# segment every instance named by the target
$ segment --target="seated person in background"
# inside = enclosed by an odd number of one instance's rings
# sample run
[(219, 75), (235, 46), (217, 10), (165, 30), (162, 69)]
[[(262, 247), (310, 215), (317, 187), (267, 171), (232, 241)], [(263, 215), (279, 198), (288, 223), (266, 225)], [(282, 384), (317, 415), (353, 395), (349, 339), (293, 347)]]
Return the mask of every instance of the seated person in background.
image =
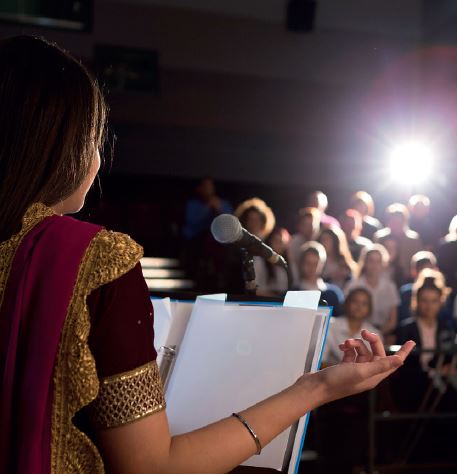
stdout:
[[(432, 351), (452, 347), (455, 343), (456, 328), (455, 321), (440, 319), (439, 315), (448, 292), (443, 275), (438, 271), (426, 267), (420, 274), (413, 286), (411, 305), (413, 317), (402, 321), (397, 330), (397, 343), (400, 344), (409, 337), (413, 337), (419, 351), (414, 354), (405, 366), (402, 376), (402, 380), (398, 389), (397, 397), (408, 410), (414, 409), (420, 402), (430, 381), (429, 376), (434, 372), (430, 365), (436, 365), (437, 358), (433, 352), (420, 352), (421, 348)], [(441, 371), (445, 376), (448, 365), (444, 364)]]
[(387, 273), (389, 277), (395, 284), (399, 289), (405, 282), (409, 281), (409, 275), (405, 275), (402, 267), (400, 263), (400, 259), (397, 240), (393, 238), (386, 238), (383, 244), (388, 252), (389, 256), (389, 262), (388, 266)]
[(453, 293), (457, 292), (457, 215), (452, 218), (449, 227), (449, 233), (441, 240), (437, 250), (437, 256), (438, 266), (440, 270), (444, 275), (446, 279), (446, 284), (452, 288)]
[(329, 306), (333, 307), (333, 315), (338, 317), (341, 313), (341, 306), (344, 300), (344, 295), (340, 288), (330, 283), (327, 283), (320, 277), (327, 258), (325, 250), (322, 244), (313, 241), (304, 244), (301, 248), (300, 252), (298, 268), (299, 274), (299, 282), (296, 288), (298, 290), (317, 290), (321, 291), (321, 299), (325, 300)]
[(371, 316), (372, 308), (372, 298), (370, 292), (363, 288), (355, 288), (348, 293), (344, 305), (344, 315), (337, 318), (331, 318), (323, 359), (323, 363), (327, 366), (337, 364), (340, 358), (340, 345), (345, 339), (361, 338), (361, 333), (362, 329), (377, 333), (377, 329), (366, 320)]
[(295, 282), (298, 281), (298, 263), (301, 246), (307, 242), (316, 240), (320, 229), (320, 213), (318, 209), (313, 207), (306, 207), (300, 209), (298, 213), (297, 229), (297, 233), (292, 235), (288, 251), (288, 256), (287, 260)]
[(326, 195), (321, 191), (313, 191), (309, 196), (307, 200), (307, 206), (314, 207), (318, 209), (320, 213), (320, 227), (324, 228), (332, 226), (340, 227), (338, 220), (334, 217), (326, 214), (325, 212), (328, 206), (328, 199)]
[(251, 233), (264, 240), (269, 236), (275, 225), (276, 221), (274, 214), (270, 207), (260, 198), (255, 197), (250, 199), (246, 200), (239, 204), (234, 213), (235, 216), (239, 219), (242, 226)]
[(325, 247), (327, 258), (322, 274), (323, 279), (328, 282), (332, 283), (342, 289), (352, 277), (356, 271), (357, 266), (353, 259), (349, 250), (344, 232), (340, 228), (334, 227), (329, 227), (322, 230), (317, 240)]
[(195, 197), (187, 201), (185, 211), (183, 234), (185, 238), (189, 240), (196, 238), (209, 231), (212, 220), (218, 215), (224, 213), (232, 213), (233, 209), (229, 202), (224, 200), (217, 196), (214, 181), (210, 178), (202, 178), (199, 182), (195, 189)]
[[(288, 275), (285, 269), (277, 265), (275, 265), (260, 257), (254, 257), (254, 266), (258, 288), (256, 294), (264, 296), (278, 296), (283, 295), (288, 289)], [(290, 235), (286, 228), (276, 227), (265, 241), (275, 252), (284, 257), (285, 257), (290, 241)]]
[[(420, 272), (426, 268), (437, 269), (437, 261), (435, 255), (429, 251), (420, 251), (412, 256), (410, 268), (410, 275), (413, 282), (416, 282)], [(411, 303), (413, 283), (407, 283), (400, 287), (400, 304), (398, 310), (398, 325), (404, 320), (411, 317)]]
[(371, 247), (372, 243), (368, 238), (361, 236), (362, 226), (362, 217), (360, 213), (353, 209), (348, 209), (339, 219), (341, 226), (341, 228), (345, 234), (352, 257), (354, 261), (358, 261), (363, 248), (367, 248)]
[(362, 217), (362, 227), (361, 236), (373, 240), (373, 235), (383, 227), (377, 218), (374, 217), (375, 208), (373, 199), (371, 195), (364, 191), (358, 191), (352, 195), (350, 202), (350, 208), (359, 212)]
[(438, 242), (439, 236), (437, 233), (437, 227), (433, 221), (430, 211), (430, 201), (429, 197), (421, 194), (416, 194), (411, 196), (408, 202), (408, 209), (410, 213), (410, 228), (418, 233), (424, 246), (428, 250), (433, 250)]
[(373, 301), (373, 310), (369, 320), (372, 324), (380, 330), (385, 337), (393, 333), (397, 324), (397, 308), (400, 301), (397, 289), (395, 285), (389, 278), (386, 273), (389, 261), (389, 256), (387, 251), (381, 244), (373, 244), (372, 249), (363, 249), (359, 262), (358, 277), (347, 284), (344, 294), (348, 294), (353, 288), (365, 288), (371, 293)]
[(424, 249), (422, 243), (418, 234), (409, 228), (409, 213), (406, 206), (397, 202), (388, 206), (386, 210), (386, 227), (375, 233), (373, 240), (385, 246), (386, 246), (386, 241), (393, 240), (396, 242), (399, 266), (404, 276), (409, 275), (411, 257), (417, 252)]

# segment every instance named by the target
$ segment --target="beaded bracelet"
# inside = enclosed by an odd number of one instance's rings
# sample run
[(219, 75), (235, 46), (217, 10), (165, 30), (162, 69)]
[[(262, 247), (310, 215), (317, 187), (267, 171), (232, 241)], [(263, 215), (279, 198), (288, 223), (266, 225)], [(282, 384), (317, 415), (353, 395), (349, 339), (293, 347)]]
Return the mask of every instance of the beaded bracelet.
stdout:
[(255, 442), (257, 449), (256, 455), (260, 455), (262, 448), (260, 441), (257, 435), (253, 429), (244, 417), (237, 413), (232, 413), (232, 417), (233, 416), (239, 420), (245, 427), (249, 432), (253, 438)]

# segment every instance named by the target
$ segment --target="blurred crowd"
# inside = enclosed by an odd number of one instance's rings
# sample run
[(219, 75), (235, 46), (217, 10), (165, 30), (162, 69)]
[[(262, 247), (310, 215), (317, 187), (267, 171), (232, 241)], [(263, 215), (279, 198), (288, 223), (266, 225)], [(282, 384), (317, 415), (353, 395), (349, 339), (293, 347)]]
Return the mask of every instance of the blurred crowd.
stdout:
[[(341, 216), (327, 215), (328, 199), (324, 192), (317, 190), (310, 194), (305, 205), (297, 211), (295, 229), (287, 229), (278, 225), (273, 211), (263, 199), (255, 197), (242, 202), (234, 209), (231, 204), (217, 196), (213, 180), (206, 178), (200, 181), (194, 198), (187, 202), (183, 232), (185, 239), (183, 262), (190, 276), (194, 278), (200, 291), (243, 292), (239, 251), (236, 247), (218, 245), (209, 233), (211, 222), (220, 213), (232, 213), (237, 216), (244, 228), (264, 241), (287, 260), (290, 274), (280, 266), (276, 266), (258, 257), (253, 258), (259, 296), (282, 296), (288, 289), (303, 290), (320, 290), (324, 302), (334, 309), (323, 363), (334, 364), (340, 357), (338, 344), (346, 338), (359, 337), (362, 327), (381, 334), (386, 344), (402, 343), (413, 338), (420, 349), (431, 351), (454, 344), (457, 326), (457, 216), (450, 222), (448, 235), (438, 235), (431, 219), (429, 198), (424, 195), (412, 195), (406, 204), (395, 202), (387, 206), (383, 223), (374, 217), (375, 204), (371, 195), (364, 191), (355, 191)], [(427, 371), (434, 361), (433, 352), (427, 352), (416, 359), (417, 369)]]

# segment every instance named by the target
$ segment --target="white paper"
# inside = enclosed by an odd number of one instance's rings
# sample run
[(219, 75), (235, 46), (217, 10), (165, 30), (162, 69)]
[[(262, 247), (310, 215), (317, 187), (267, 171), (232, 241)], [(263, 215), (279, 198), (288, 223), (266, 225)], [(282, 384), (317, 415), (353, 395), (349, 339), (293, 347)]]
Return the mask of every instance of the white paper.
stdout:
[[(166, 394), (170, 427), (173, 435), (184, 433), (229, 416), (233, 412), (242, 410), (280, 391), (295, 382), (303, 372), (316, 312), (300, 308), (270, 307), (254, 307), (199, 299), (195, 305), (170, 380)], [(289, 428), (262, 450), (262, 454), (247, 461), (245, 465), (281, 469), (290, 432)]]
[(285, 296), (284, 302), (284, 306), (291, 307), (295, 307), (308, 309), (317, 310), (321, 294), (321, 291), (288, 291)]

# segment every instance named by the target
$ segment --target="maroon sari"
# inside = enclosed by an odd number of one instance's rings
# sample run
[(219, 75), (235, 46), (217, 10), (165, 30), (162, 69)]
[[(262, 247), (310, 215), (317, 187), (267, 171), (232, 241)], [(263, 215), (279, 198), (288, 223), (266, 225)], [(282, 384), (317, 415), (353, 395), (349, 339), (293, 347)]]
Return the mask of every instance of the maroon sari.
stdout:
[(54, 215), (50, 209), (40, 204), (35, 204), (26, 212), (21, 232), (0, 245), (0, 374), (1, 382), (0, 405), (0, 472), (33, 474), (55, 472), (103, 472), (103, 463), (97, 450), (88, 437), (73, 425), (73, 416), (97, 397), (99, 385), (94, 358), (88, 344), (90, 325), (87, 297), (95, 290), (127, 273), (137, 264), (143, 250), (127, 236), (107, 231), (97, 226), (66, 217)]

